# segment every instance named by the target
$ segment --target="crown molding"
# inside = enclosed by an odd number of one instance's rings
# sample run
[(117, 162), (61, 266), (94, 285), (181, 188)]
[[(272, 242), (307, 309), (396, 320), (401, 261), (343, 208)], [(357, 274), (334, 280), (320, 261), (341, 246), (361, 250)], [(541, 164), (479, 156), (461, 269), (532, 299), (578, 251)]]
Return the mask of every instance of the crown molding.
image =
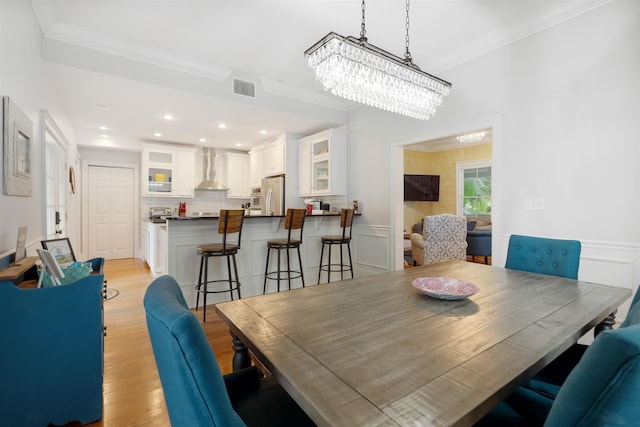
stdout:
[(266, 77), (260, 77), (261, 84), (264, 91), (271, 94), (282, 96), (325, 107), (342, 111), (347, 111), (359, 106), (360, 104), (339, 98), (324, 91), (315, 91), (293, 86), (277, 80)]
[(576, 17), (610, 3), (615, 0), (559, 0), (542, 9), (537, 13), (510, 25), (503, 26), (496, 29), (447, 54), (434, 58), (429, 65), (429, 69), (437, 74), (470, 61), (505, 46)]
[(58, 20), (48, 32), (42, 27), (44, 37), (51, 40), (67, 43), (126, 58), (218, 81), (224, 81), (233, 73), (234, 69), (221, 65), (197, 59), (145, 44), (110, 35), (84, 27)]

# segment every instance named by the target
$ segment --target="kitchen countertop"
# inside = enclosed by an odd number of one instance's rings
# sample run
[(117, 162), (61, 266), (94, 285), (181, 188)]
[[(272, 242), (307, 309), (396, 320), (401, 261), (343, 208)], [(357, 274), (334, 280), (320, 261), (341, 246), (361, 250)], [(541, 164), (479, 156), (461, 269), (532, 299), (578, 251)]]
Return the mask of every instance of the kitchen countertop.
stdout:
[[(180, 220), (178, 221), (191, 220), (214, 219), (218, 219), (219, 215), (189, 215), (187, 216), (167, 216), (167, 220)], [(250, 218), (284, 218), (286, 215), (245, 215), (245, 219)], [(309, 215), (312, 217), (341, 216), (341, 212), (327, 212), (320, 214), (315, 214)], [(359, 213), (354, 215), (360, 215)]]

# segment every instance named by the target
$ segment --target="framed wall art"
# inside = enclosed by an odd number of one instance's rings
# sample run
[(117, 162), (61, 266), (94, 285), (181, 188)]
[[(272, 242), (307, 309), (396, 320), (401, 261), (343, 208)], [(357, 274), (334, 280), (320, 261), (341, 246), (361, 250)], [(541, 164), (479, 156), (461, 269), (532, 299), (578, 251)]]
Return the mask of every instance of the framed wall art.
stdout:
[(32, 195), (32, 162), (33, 124), (30, 118), (25, 114), (13, 103), (9, 97), (3, 97), (2, 101), (3, 109), (3, 149), (4, 159), (3, 190), (5, 195), (9, 195), (29, 197)]

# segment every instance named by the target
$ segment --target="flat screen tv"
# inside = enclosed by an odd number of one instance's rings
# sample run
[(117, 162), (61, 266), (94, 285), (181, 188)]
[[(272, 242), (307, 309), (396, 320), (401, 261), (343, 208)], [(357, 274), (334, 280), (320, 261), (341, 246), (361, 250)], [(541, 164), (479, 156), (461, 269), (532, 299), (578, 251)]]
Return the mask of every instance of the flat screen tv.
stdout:
[(440, 175), (428, 175), (406, 174), (404, 176), (404, 201), (439, 201), (439, 191)]

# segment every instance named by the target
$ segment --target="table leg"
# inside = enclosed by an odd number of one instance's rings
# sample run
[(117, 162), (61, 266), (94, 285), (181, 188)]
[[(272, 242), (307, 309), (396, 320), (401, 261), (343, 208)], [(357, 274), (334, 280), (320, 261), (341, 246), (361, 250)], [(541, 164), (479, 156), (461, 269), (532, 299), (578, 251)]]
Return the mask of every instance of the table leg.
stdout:
[(615, 317), (616, 317), (617, 309), (616, 310), (607, 316), (602, 322), (597, 325), (596, 326), (594, 330), (594, 337), (598, 335), (601, 331), (608, 330), (612, 329), (616, 322)]
[(234, 372), (251, 366), (251, 359), (247, 348), (242, 342), (239, 338), (232, 334), (232, 347), (234, 351), (234, 355), (232, 361), (232, 368)]

